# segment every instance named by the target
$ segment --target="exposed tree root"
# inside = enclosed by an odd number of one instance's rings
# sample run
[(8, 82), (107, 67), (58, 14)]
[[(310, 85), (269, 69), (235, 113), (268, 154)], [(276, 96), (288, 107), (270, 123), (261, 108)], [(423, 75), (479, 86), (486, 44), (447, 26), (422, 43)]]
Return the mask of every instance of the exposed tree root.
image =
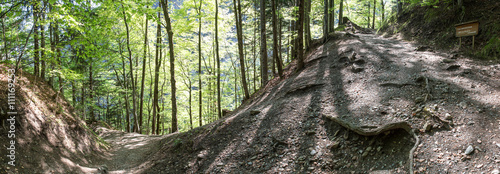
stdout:
[(412, 128), (410, 124), (409, 123), (404, 121), (402, 122), (397, 122), (386, 124), (381, 127), (369, 125), (370, 126), (356, 126), (342, 119), (335, 116), (329, 115), (324, 115), (324, 116), (337, 123), (344, 127), (361, 135), (366, 136), (373, 136), (378, 135), (386, 131), (397, 129), (403, 129), (407, 131), (408, 133), (414, 137), (416, 141), (412, 149), (410, 150), (409, 155), (409, 173), (413, 174), (413, 154), (416, 148), (420, 142), (419, 137), (414, 133)]

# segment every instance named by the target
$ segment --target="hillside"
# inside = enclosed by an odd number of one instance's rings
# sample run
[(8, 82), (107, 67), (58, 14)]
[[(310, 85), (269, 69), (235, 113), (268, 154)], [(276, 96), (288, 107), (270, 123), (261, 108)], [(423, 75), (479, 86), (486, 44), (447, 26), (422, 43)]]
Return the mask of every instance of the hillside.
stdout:
[[(387, 37), (395, 37), (427, 45), (443, 51), (466, 54), (470, 56), (486, 59), (494, 59), (498, 60), (500, 56), (500, 24), (498, 20), (500, 17), (500, 1), (479, 0), (475, 1), (464, 0), (463, 8), (459, 8), (455, 3), (447, 3), (442, 1), (432, 5), (427, 5), (413, 4), (403, 10), (400, 16), (393, 15), (379, 30), (378, 33)], [(454, 25), (469, 21), (479, 21), (479, 30), (478, 34), (475, 38), (475, 48), (472, 50), (472, 36), (462, 37), (462, 47), (459, 49), (459, 40), (455, 35), (455, 29)]]
[[(50, 87), (46, 82), (42, 82), (32, 75), (21, 70), (17, 73), (15, 85), (15, 109), (10, 111), (8, 103), (8, 94), (10, 90), (8, 78), (11, 77), (8, 72), (10, 68), (3, 64), (0, 64), (0, 104), (0, 116), (2, 119), (2, 125), (0, 128), (0, 133), (5, 136), (0, 136), (0, 140), (3, 148), (0, 152), (0, 158), (2, 162), (0, 165), (0, 173), (86, 173), (97, 171), (95, 167), (84, 167), (93, 162), (91, 157), (101, 153), (105, 150), (105, 142), (99, 139), (74, 112), (73, 109), (67, 101)], [(15, 116), (15, 122), (8, 120), (12, 115), (7, 113), (13, 111), (18, 113)], [(3, 142), (11, 142), (11, 140), (15, 140), (15, 148), (8, 149), (11, 145)], [(15, 158), (6, 157), (14, 150)], [(15, 166), (11, 166), (8, 162), (15, 160)], [(6, 136), (10, 133), (15, 134), (15, 136)]]
[(307, 173), (407, 173), (412, 170), (417, 173), (496, 173), (500, 160), (499, 116), (500, 102), (500, 66), (496, 63), (488, 63), (437, 51), (419, 50), (420, 46), (403, 41), (385, 38), (371, 34), (347, 34), (340, 32), (330, 36), (329, 42), (314, 49), (308, 53), (305, 69), (297, 71), (293, 62), (286, 70), (285, 78), (273, 80), (250, 100), (224, 118), (187, 132), (149, 137), (137, 134), (127, 134), (102, 128), (100, 132), (115, 149), (114, 159), (97, 163), (107, 163), (110, 173)]

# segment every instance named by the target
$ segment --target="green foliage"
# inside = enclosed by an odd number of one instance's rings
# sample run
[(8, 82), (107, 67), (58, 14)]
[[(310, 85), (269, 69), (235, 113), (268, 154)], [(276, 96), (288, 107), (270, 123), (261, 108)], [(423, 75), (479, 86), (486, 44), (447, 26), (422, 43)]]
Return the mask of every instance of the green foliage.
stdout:
[(493, 35), (480, 52), (481, 55), (489, 59), (498, 59), (500, 56), (500, 36), (496, 35)]

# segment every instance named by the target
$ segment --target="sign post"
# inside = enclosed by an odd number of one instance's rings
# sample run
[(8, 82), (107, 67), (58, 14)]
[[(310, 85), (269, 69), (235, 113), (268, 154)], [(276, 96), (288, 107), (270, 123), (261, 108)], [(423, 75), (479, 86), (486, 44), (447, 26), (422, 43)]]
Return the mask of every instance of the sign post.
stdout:
[(474, 49), (474, 45), (475, 35), (479, 34), (478, 33), (479, 25), (479, 21), (475, 20), (473, 21), (471, 21), (458, 24), (455, 25), (456, 33), (456, 37), (459, 37), (459, 48), (461, 45), (461, 37), (468, 36), (473, 36), (472, 48)]

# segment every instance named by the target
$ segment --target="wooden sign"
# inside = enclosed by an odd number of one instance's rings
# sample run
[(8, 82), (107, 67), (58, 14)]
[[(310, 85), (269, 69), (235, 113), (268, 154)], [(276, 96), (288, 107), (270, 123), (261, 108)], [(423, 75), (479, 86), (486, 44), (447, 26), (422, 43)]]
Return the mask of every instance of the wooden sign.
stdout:
[(473, 21), (471, 21), (458, 24), (455, 25), (456, 33), (456, 37), (458, 37), (460, 38), (459, 45), (460, 48), (461, 44), (461, 37), (468, 36), (473, 36), (472, 44), (472, 48), (474, 49), (474, 45), (475, 35), (479, 34), (478, 33), (479, 25), (479, 21), (475, 20)]
[(473, 36), (478, 35), (479, 23), (476, 19), (475, 21), (471, 21), (455, 25), (456, 33), (456, 37)]

